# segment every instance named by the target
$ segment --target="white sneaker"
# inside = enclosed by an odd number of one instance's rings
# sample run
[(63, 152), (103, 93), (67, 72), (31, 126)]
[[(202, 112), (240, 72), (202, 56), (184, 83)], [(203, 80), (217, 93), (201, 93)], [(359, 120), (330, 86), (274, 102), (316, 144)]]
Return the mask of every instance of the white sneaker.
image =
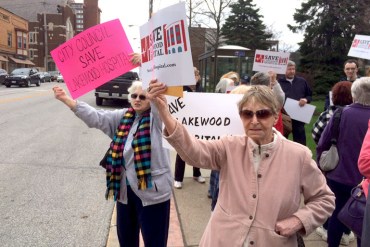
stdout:
[(176, 181), (174, 181), (174, 187), (177, 189), (181, 189), (182, 187), (182, 182)]
[(194, 180), (200, 183), (205, 183), (205, 181), (206, 181), (204, 177), (200, 176), (198, 177), (193, 177)]
[(319, 226), (321, 227), (316, 228), (315, 232), (323, 239), (321, 240), (327, 241), (327, 230), (322, 227), (324, 226)]
[(341, 240), (340, 244), (343, 245), (348, 246), (350, 242), (354, 240), (355, 238), (355, 237), (353, 233), (354, 232), (350, 232), (350, 234), (346, 235), (348, 234), (343, 234)]

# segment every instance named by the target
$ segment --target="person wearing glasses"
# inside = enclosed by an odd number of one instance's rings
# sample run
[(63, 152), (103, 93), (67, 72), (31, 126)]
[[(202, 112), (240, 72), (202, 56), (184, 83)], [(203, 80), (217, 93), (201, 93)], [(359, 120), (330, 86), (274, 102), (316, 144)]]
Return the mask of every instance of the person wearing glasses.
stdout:
[[(273, 129), (273, 125), (277, 121), (278, 109), (279, 104), (272, 90), (266, 86), (251, 86), (237, 105), (241, 121), (245, 131), (245, 135), (224, 136), (217, 140), (201, 140), (188, 133), (185, 127), (170, 114), (164, 94), (166, 85), (153, 79), (149, 85), (149, 97), (156, 106), (165, 127), (163, 133), (165, 138), (188, 164), (206, 169), (220, 170), (219, 190), (218, 201), (208, 223), (199, 245), (216, 247), (231, 246), (297, 246), (297, 234), (308, 235), (325, 222), (334, 209), (334, 195), (326, 184), (325, 178), (312, 158), (312, 153), (307, 147), (284, 138)], [(303, 197), (304, 205), (300, 204)]]
[(74, 100), (61, 88), (57, 86), (53, 88), (55, 97), (69, 107), (75, 114), (79, 118), (86, 123), (88, 127), (100, 129), (104, 133), (110, 137), (112, 141), (105, 157), (102, 162), (106, 169), (107, 184), (106, 199), (112, 198), (116, 201), (117, 219), (117, 233), (120, 246), (139, 247), (139, 232), (141, 231), (145, 246), (158, 246), (167, 247), (170, 212), (170, 202), (173, 180), (170, 167), (170, 155), (168, 150), (162, 147), (162, 123), (159, 117), (158, 112), (147, 97), (147, 92), (142, 87), (142, 82), (134, 81), (128, 90), (131, 107), (117, 110), (98, 110), (81, 101)]
[[(358, 78), (360, 78), (360, 76), (358, 76), (358, 63), (356, 60), (352, 59), (349, 59), (345, 61), (343, 65), (343, 70), (345, 74), (345, 76), (340, 78), (339, 82), (340, 81), (349, 81), (352, 83)], [(327, 94), (325, 100), (324, 110), (326, 110), (329, 108), (330, 104), (330, 98), (329, 94)]]

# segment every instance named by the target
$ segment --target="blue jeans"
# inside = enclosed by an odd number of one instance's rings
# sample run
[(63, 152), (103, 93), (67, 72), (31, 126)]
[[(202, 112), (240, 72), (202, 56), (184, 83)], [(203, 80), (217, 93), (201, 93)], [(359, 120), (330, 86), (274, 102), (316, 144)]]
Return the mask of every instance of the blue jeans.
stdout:
[(146, 247), (166, 247), (167, 243), (169, 226), (170, 212), (170, 200), (160, 203), (143, 207), (141, 199), (132, 191), (131, 186), (127, 186), (128, 204), (123, 204), (118, 201), (116, 205), (117, 213), (117, 233), (119, 242), (121, 247), (139, 247), (139, 235), (140, 229)]

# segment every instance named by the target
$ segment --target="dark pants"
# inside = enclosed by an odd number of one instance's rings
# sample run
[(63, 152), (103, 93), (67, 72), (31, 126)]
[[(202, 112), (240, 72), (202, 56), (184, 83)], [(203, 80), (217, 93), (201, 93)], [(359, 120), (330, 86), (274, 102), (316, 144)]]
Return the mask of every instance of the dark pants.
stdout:
[(139, 235), (140, 229), (146, 247), (166, 247), (167, 243), (169, 226), (170, 210), (170, 200), (166, 201), (165, 202), (144, 207), (141, 200), (136, 195), (128, 185), (127, 194), (128, 192), (128, 205), (117, 202), (116, 206), (117, 210), (117, 233), (119, 242), (121, 247), (139, 247)]
[(306, 145), (306, 140), (305, 127), (305, 123), (292, 119), (292, 127), (293, 141), (299, 143), (303, 145)]
[(340, 244), (341, 238), (347, 227), (337, 218), (338, 214), (345, 204), (350, 197), (351, 193), (352, 187), (329, 179), (326, 180), (328, 185), (335, 195), (336, 199), (335, 200), (335, 207), (334, 211), (329, 219), (328, 224), (328, 237), (327, 241), (328, 243), (328, 247), (338, 247)]
[[(185, 171), (185, 163), (177, 153), (176, 157), (175, 168), (175, 178), (174, 176), (175, 181), (183, 182), (184, 175)], [(195, 167), (193, 167), (193, 177), (197, 177), (201, 176), (201, 173), (199, 168)]]
[[(368, 196), (367, 199), (364, 218), (363, 224), (361, 242), (361, 247), (370, 247), (370, 196)], [(369, 186), (369, 193), (370, 191), (370, 184)]]
[(211, 211), (213, 211), (216, 205), (218, 199), (219, 187), (219, 171), (213, 170), (211, 171), (210, 180), (209, 193), (211, 196), (212, 201), (211, 204)]

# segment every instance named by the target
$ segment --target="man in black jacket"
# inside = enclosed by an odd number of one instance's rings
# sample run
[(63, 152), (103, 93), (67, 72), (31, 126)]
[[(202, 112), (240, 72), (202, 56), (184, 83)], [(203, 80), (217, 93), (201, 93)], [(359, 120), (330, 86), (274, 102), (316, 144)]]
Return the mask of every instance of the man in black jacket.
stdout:
[[(290, 98), (298, 101), (299, 106), (303, 107), (306, 103), (310, 103), (312, 100), (312, 92), (307, 82), (304, 78), (296, 76), (296, 66), (293, 61), (289, 61), (286, 72), (285, 77), (279, 79), (278, 82), (280, 83), (281, 87), (285, 94), (285, 98)], [(292, 119), (292, 127), (293, 141), (306, 145), (305, 124), (304, 122), (299, 121)]]
[[(358, 77), (359, 79), (358, 72), (358, 63), (356, 60), (352, 59), (349, 59), (344, 62), (344, 68), (343, 70), (345, 74), (345, 77), (341, 77), (339, 81), (347, 81), (354, 82)], [(327, 94), (325, 99), (325, 103), (324, 110), (325, 110), (329, 107), (330, 103), (330, 101), (329, 94)]]

